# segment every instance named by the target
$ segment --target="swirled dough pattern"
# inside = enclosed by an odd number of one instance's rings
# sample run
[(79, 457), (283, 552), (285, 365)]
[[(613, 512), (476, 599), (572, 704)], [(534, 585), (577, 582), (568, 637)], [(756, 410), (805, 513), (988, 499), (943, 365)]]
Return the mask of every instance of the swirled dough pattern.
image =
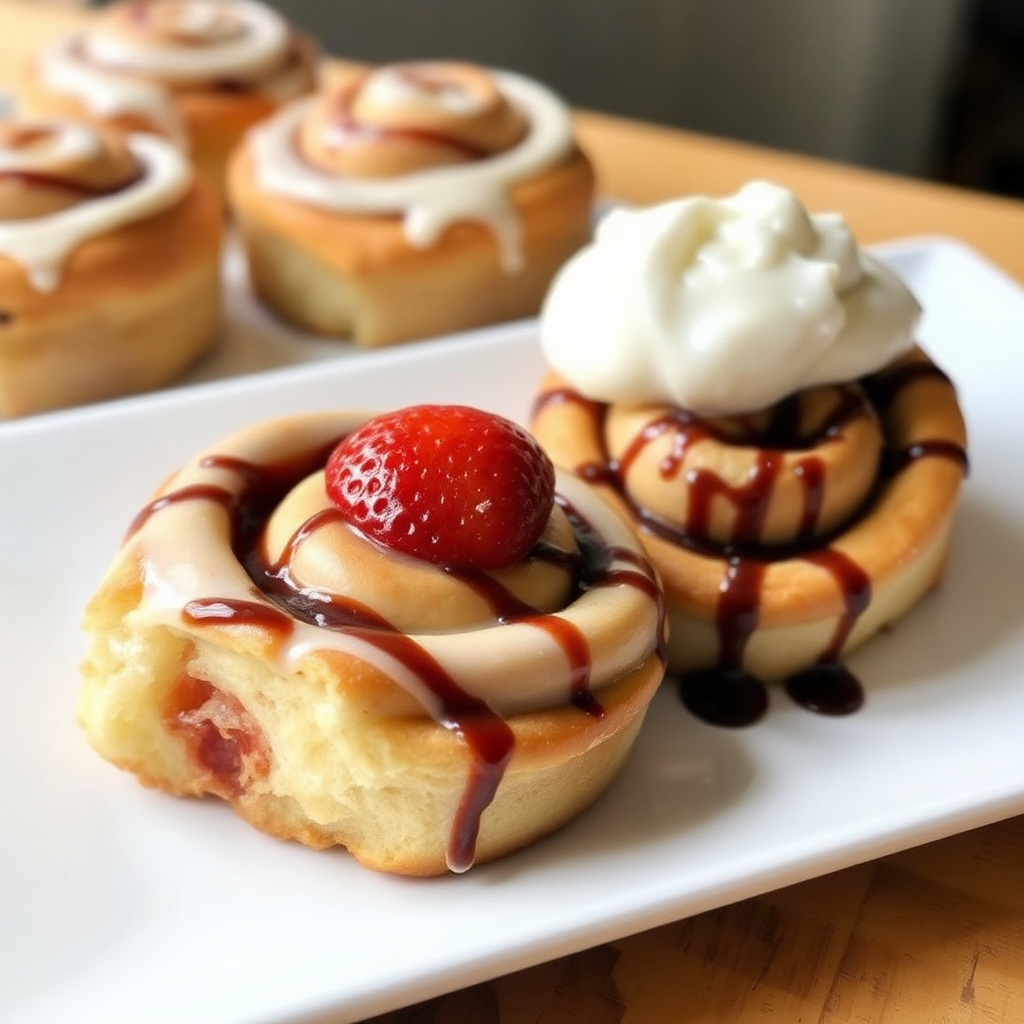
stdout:
[(387, 552), (346, 526), (325, 496), (321, 467), (334, 444), (366, 417), (327, 413), (261, 424), (217, 443), (170, 478), (138, 517), (86, 616), (91, 640), (79, 717), (97, 751), (149, 783), (181, 794), (219, 794), (262, 830), (317, 846), (342, 844), (368, 866), (406, 874), (435, 874), (506, 854), (561, 825), (595, 799), (623, 762), (662, 673), (660, 589), (635, 537), (590, 487), (571, 477), (562, 478), (547, 529), (524, 563), (493, 573), (461, 572)]

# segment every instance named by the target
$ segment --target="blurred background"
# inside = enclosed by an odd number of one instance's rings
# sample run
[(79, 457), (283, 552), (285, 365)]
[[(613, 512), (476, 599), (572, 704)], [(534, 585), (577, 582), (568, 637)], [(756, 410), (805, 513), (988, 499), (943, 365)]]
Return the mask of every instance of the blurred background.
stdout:
[(273, 6), (320, 40), (325, 50), (341, 57), (373, 62), (430, 57), (464, 59), (521, 71), (549, 83), (577, 106), (857, 164), (1024, 197), (1024, 0), (603, 0), (272, 0)]

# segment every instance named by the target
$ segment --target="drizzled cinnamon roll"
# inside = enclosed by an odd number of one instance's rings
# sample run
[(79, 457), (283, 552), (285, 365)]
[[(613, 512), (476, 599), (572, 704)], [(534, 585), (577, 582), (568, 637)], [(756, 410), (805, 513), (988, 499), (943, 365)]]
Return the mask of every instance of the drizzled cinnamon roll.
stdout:
[(791, 694), (819, 710), (852, 710), (862, 695), (840, 659), (912, 607), (941, 577), (966, 459), (965, 427), (952, 383), (912, 341), (920, 308), (900, 280), (855, 245), (843, 221), (832, 215), (808, 216), (790, 192), (757, 182), (725, 200), (691, 199), (619, 217), (600, 228), (598, 242), (557, 281), (541, 321), (542, 340), (553, 370), (541, 385), (531, 426), (555, 462), (596, 483), (640, 528), (646, 549), (663, 576), (669, 608), (671, 669), (684, 675), (684, 691), (713, 717), (737, 714), (738, 692), (756, 692), (755, 680), (787, 680)]
[[(178, 794), (216, 794), (264, 832), (319, 847), (341, 844), (368, 867), (409, 875), (438, 874), (502, 856), (558, 828), (594, 800), (622, 765), (664, 671), (661, 588), (634, 535), (592, 488), (571, 476), (549, 481), (553, 497), (536, 518), (540, 532), (512, 563), (486, 570), (401, 553), (351, 524), (336, 496), (353, 495), (353, 474), (336, 472), (337, 457), (366, 424), (366, 415), (315, 414), (257, 425), (219, 442), (169, 478), (138, 516), (86, 615), (90, 642), (79, 719), (97, 751), (147, 783)], [(387, 448), (371, 456), (361, 447), (349, 469), (366, 484), (404, 444), (390, 434)], [(434, 422), (418, 420), (417, 433), (431, 435), (429, 451), (446, 460), (446, 407), (424, 407)], [(404, 511), (379, 507), (396, 489), (371, 482), (362, 493), (388, 526)], [(504, 478), (524, 466), (519, 454), (509, 454), (496, 469), (489, 458), (481, 478)], [(491, 428), (486, 424), (461, 438), (460, 468)], [(449, 505), (466, 477), (461, 472), (446, 490)], [(478, 502), (485, 536), (488, 511)], [(431, 516), (417, 505), (416, 523)]]
[(222, 226), (220, 207), (208, 184), (198, 179), (178, 151), (156, 136), (131, 135), (73, 120), (43, 119), (0, 123), (0, 416), (18, 416), (150, 389), (172, 380), (216, 341), (220, 320), (219, 260)]
[(293, 104), (253, 131), (234, 159), (229, 175), (231, 202), (238, 215), (256, 291), (283, 317), (324, 335), (350, 337), (364, 346), (378, 346), (460, 330), (536, 313), (553, 272), (588, 238), (594, 176), (588, 161), (574, 144), (570, 114), (561, 101), (539, 84), (516, 75), (456, 64), (420, 63), (389, 66), (341, 77), (316, 97)]
[(126, 0), (109, 6), (83, 30), (54, 41), (30, 67), (25, 87), (25, 104), (31, 113), (97, 117), (131, 131), (157, 132), (180, 146), (220, 190), (228, 155), (249, 127), (273, 112), (280, 105), (314, 89), (317, 57), (312, 43), (294, 31), (271, 7), (248, 0)]

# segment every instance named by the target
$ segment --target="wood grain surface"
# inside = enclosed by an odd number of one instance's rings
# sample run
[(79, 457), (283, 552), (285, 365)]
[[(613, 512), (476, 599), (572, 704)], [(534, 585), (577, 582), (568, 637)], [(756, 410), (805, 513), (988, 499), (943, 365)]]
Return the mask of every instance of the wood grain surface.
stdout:
[[(983, 1024), (1024, 1020), (1024, 818), (1014, 818), (657, 928), (373, 1019), (375, 1024), (811, 1024)], [(594, 159), (605, 195), (641, 204), (693, 191), (723, 194), (756, 176), (793, 187), (812, 209), (842, 209), (862, 242), (913, 236), (957, 236), (1024, 283), (1024, 203), (787, 154), (589, 112), (577, 114), (582, 143)], [(17, 67), (49, 36), (76, 23), (83, 15), (73, 10), (16, 0), (0, 0), (0, 87), (14, 80)]]
[(813, 1024), (973, 1024), (1024, 1021), (1024, 819), (1016, 818), (731, 905), (373, 1019), (373, 1024), (718, 1024)]

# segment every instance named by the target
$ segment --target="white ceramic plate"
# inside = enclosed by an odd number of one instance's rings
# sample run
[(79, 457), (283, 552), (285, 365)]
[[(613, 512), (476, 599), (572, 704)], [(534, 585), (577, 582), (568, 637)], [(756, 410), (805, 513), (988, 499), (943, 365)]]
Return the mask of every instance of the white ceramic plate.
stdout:
[(767, 719), (743, 731), (716, 729), (689, 717), (667, 684), (652, 709), (633, 759), (605, 799), (560, 834), (520, 854), (463, 876), (412, 882), (367, 873), (341, 853), (317, 853), (262, 837), (216, 802), (181, 801), (145, 790), (89, 752), (73, 722), (80, 610), (102, 574), (128, 521), (163, 474), (197, 449), (241, 425), (273, 415), (334, 406), (387, 407), (421, 400), (464, 401), (523, 417), (541, 364), (532, 328), (524, 324), (357, 358), (328, 361), (8, 424), (0, 430), (0, 638), (4, 661), (0, 676), (0, 1019), (17, 1024), (267, 1024), (284, 1020), (351, 1021), (862, 860), (1024, 811), (1024, 481), (1019, 454), (1024, 427), (1024, 292), (959, 244), (931, 239), (885, 248), (927, 306), (921, 340), (958, 382), (970, 427), (972, 460), (945, 585), (890, 634), (876, 640), (851, 663), (868, 690), (864, 710), (841, 720), (814, 716), (774, 693)]

